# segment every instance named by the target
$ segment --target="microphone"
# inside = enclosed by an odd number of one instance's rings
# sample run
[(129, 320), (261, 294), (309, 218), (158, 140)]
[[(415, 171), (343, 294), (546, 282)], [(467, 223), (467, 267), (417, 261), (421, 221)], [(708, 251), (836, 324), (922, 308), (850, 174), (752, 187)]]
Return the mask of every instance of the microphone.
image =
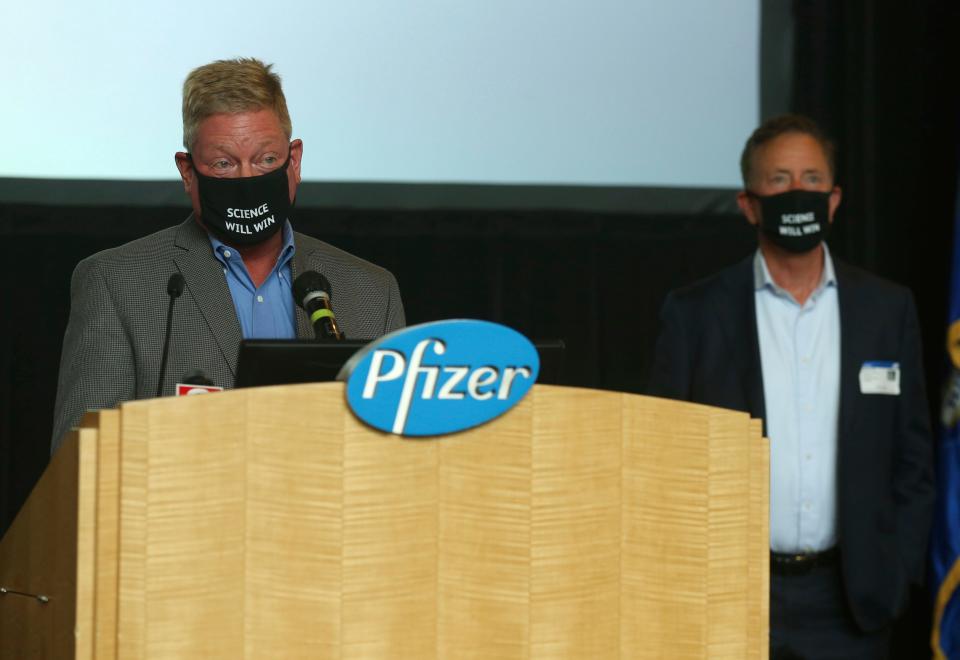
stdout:
[(157, 397), (161, 396), (167, 361), (172, 324), (174, 302), (182, 294), (185, 285), (185, 281), (181, 273), (175, 272), (169, 277), (167, 285), (167, 293), (170, 298), (166, 325), (165, 336), (156, 395)]
[(344, 337), (337, 324), (331, 306), (331, 285), (325, 276), (315, 271), (306, 271), (296, 278), (293, 284), (293, 294), (296, 302), (309, 316), (315, 332), (317, 339), (343, 341)]

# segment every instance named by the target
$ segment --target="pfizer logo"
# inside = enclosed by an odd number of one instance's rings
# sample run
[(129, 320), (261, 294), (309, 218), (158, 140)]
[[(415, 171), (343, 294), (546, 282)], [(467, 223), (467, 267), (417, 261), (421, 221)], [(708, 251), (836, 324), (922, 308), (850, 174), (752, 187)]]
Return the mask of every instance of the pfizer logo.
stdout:
[(408, 436), (427, 436), (451, 433), (471, 428), (496, 418), (518, 403), (534, 384), (539, 371), (539, 356), (531, 341), (513, 329), (491, 322), (471, 320), (450, 320), (412, 326), (387, 335), (363, 348), (345, 365), (337, 379), (347, 380), (346, 396), (351, 409), (363, 421), (380, 430)]

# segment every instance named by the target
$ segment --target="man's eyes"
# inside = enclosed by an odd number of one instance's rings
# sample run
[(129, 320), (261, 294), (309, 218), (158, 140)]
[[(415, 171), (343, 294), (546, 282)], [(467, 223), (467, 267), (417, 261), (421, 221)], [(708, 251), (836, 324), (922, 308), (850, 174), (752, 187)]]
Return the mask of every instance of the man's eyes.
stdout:
[[(260, 169), (273, 169), (279, 164), (280, 160), (277, 155), (267, 155), (252, 163), (253, 167)], [(210, 166), (213, 171), (220, 172), (225, 172), (235, 167), (232, 161), (222, 158), (210, 162)]]
[[(807, 184), (814, 185), (818, 185), (824, 181), (824, 177), (818, 173), (810, 173), (802, 175), (802, 181)], [(791, 177), (785, 174), (779, 174), (772, 176), (769, 180), (769, 182), (774, 185), (787, 185), (791, 184)]]

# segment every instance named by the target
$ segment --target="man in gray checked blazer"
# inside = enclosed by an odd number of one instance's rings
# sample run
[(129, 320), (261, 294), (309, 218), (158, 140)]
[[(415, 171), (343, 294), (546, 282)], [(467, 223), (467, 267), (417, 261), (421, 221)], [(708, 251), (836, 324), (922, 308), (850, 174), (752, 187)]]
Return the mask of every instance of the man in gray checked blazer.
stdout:
[(306, 313), (292, 303), (291, 282), (310, 269), (324, 274), (331, 284), (333, 310), (342, 331), (350, 339), (372, 339), (405, 325), (398, 285), (391, 273), (318, 240), (292, 231), (286, 219), (300, 180), (301, 140), (290, 140), (291, 126), (278, 76), (256, 59), (217, 61), (192, 71), (184, 85), (184, 144), (188, 151), (176, 153), (176, 162), (194, 210), (183, 224), (86, 258), (75, 269), (72, 280), (70, 317), (64, 340), (54, 421), (53, 452), (86, 410), (115, 407), (121, 401), (154, 396), (158, 386), (169, 298), (167, 287), (172, 274), (179, 273), (186, 283), (173, 308), (169, 354), (162, 386), (163, 395), (172, 394), (175, 383), (200, 370), (215, 385), (228, 388), (234, 384), (239, 343), (246, 336), (294, 336), (307, 339), (315, 336)]

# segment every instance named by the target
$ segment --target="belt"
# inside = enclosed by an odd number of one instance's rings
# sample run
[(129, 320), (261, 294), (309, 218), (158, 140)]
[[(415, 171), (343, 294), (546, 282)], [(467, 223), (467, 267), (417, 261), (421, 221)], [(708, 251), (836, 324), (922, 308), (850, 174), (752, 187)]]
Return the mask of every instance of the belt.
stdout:
[(770, 565), (771, 573), (782, 575), (797, 575), (806, 574), (816, 567), (832, 565), (838, 561), (839, 551), (837, 546), (821, 552), (805, 553), (791, 553), (787, 554), (770, 552)]

